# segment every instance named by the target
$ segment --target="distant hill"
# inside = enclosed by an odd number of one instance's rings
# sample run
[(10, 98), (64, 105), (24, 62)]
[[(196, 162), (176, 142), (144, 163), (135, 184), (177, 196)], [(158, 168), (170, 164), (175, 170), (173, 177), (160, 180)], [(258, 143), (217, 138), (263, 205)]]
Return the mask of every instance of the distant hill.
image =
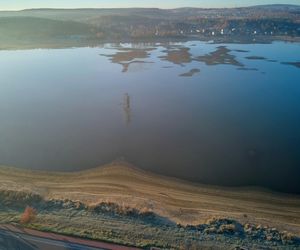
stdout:
[(295, 11), (295, 10), (299, 11), (300, 9), (300, 5), (296, 5), (282, 4), (274, 4), (270, 5), (259, 5), (251, 7), (249, 8), (265, 9), (269, 10), (284, 11)]
[(193, 37), (193, 39), (223, 39), (243, 37), (253, 38), (257, 37), (272, 38), (300, 37), (300, 6), (294, 5), (262, 5), (250, 7), (215, 9), (190, 8), (168, 9), (145, 8), (111, 9), (31, 9), (19, 11), (0, 11), (0, 48), (28, 45), (46, 47), (50, 44), (57, 46), (62, 45), (66, 46), (89, 45), (105, 41), (129, 41), (139, 39), (163, 39), (177, 38), (181, 39)]

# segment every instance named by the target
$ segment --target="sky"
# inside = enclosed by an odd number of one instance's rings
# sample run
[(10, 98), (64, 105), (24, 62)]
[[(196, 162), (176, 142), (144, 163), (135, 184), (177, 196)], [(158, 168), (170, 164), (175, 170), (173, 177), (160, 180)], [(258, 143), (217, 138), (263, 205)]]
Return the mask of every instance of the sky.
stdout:
[(265, 4), (282, 4), (280, 3), (289, 4), (300, 4), (300, 0), (0, 0), (0, 10), (16, 10), (32, 8), (108, 8), (141, 7), (175, 8), (182, 7), (201, 7), (205, 8), (210, 7), (236, 7), (256, 5)]

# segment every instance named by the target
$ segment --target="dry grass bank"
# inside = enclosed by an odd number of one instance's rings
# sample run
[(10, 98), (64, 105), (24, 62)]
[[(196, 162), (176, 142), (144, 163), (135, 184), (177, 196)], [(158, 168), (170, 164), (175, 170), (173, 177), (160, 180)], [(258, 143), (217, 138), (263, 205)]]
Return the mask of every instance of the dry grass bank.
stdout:
[(28, 191), (38, 193), (46, 199), (69, 199), (75, 201), (80, 201), (88, 205), (95, 205), (104, 201), (108, 201), (137, 208), (141, 210), (152, 211), (160, 215), (182, 224), (199, 224), (214, 216), (232, 218), (244, 223), (248, 222), (275, 227), (281, 230), (287, 230), (300, 235), (300, 197), (247, 188), (228, 188), (198, 185), (172, 178), (164, 177), (143, 171), (123, 162), (115, 162), (105, 166), (85, 171), (71, 173), (31, 171), (8, 167), (0, 167), (0, 190)]

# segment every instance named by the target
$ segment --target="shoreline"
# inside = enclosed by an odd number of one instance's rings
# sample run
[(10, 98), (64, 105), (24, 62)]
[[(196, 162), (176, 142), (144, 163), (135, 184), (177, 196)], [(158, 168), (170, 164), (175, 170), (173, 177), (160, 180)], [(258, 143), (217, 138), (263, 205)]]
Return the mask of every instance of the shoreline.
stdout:
[[(108, 170), (116, 166), (117, 168), (119, 167), (123, 170), (127, 169), (129, 173), (132, 172), (136, 172), (145, 175), (155, 177), (169, 181), (174, 182), (185, 184), (197, 188), (205, 188), (213, 190), (217, 190), (241, 192), (249, 192), (267, 194), (273, 195), (284, 198), (300, 199), (300, 194), (294, 193), (283, 192), (266, 187), (257, 185), (222, 185), (203, 183), (181, 178), (175, 176), (171, 176), (162, 174), (138, 167), (126, 161), (127, 160), (115, 160), (111, 162), (98, 166), (94, 167), (90, 167), (82, 170), (74, 169), (76, 170), (52, 170), (32, 169), (20, 167), (12, 166), (0, 165), (0, 181), (1, 179), (1, 172), (6, 170), (10, 172), (13, 171), (19, 172), (24, 174), (26, 173), (29, 175), (39, 175), (62, 176), (66, 176), (70, 177), (75, 176), (94, 173), (98, 171)], [(1, 189), (1, 183), (0, 185), (0, 191)]]
[[(31, 192), (39, 195), (46, 200), (56, 199), (78, 201), (88, 205), (93, 205), (105, 201), (121, 203), (141, 209), (148, 209), (171, 220), (184, 225), (201, 223), (214, 216), (229, 217), (243, 222), (254, 221), (281, 228), (284, 230), (288, 229), (300, 235), (300, 196), (275, 192), (260, 187), (224, 187), (201, 184), (159, 175), (143, 170), (124, 162), (114, 162), (104, 166), (77, 172), (55, 172), (24, 170), (11, 167), (0, 167), (0, 190)], [(275, 216), (279, 216), (276, 223)]]
[(34, 50), (37, 49), (65, 49), (88, 48), (97, 48), (105, 45), (106, 44), (120, 44), (124, 43), (137, 44), (142, 43), (146, 44), (167, 43), (173, 43), (196, 42), (205, 42), (215, 44), (270, 44), (274, 42), (296, 43), (300, 43), (300, 37), (284, 36), (275, 36), (271, 37), (267, 36), (245, 36), (222, 37), (190, 36), (185, 37), (172, 37), (156, 38), (126, 39), (114, 40), (116, 39), (105, 39), (97, 41), (83, 41), (81, 42), (77, 41), (75, 42), (71, 40), (60, 41), (56, 43), (38, 42), (33, 41), (31, 42), (20, 44), (16, 44), (12, 45), (12, 43), (6, 44), (3, 42), (0, 47), (0, 51)]
[[(221, 249), (227, 249), (237, 245), (255, 249), (265, 246), (277, 246), (273, 249), (283, 249), (287, 246), (300, 247), (300, 197), (286, 195), (265, 190), (249, 188), (227, 188), (193, 183), (175, 178), (158, 175), (138, 168), (128, 163), (119, 161), (96, 168), (77, 172), (55, 172), (24, 170), (12, 167), (0, 166), (0, 224), (14, 225), (47, 233), (54, 233), (89, 240), (93, 240), (148, 249), (152, 247), (183, 249), (188, 240), (194, 247), (204, 249), (214, 247)], [(33, 221), (23, 224), (20, 219), (27, 206), (34, 208), (38, 212)]]

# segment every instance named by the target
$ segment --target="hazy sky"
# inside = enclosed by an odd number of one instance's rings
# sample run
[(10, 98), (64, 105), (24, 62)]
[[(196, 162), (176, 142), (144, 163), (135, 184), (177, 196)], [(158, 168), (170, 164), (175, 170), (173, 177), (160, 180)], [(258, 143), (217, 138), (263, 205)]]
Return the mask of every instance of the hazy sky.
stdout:
[(300, 0), (0, 0), (0, 10), (14, 10), (30, 8), (99, 8), (132, 7), (153, 7), (166, 8), (189, 7), (231, 7), (246, 6), (264, 4), (276, 4), (280, 3), (291, 4), (300, 4)]

